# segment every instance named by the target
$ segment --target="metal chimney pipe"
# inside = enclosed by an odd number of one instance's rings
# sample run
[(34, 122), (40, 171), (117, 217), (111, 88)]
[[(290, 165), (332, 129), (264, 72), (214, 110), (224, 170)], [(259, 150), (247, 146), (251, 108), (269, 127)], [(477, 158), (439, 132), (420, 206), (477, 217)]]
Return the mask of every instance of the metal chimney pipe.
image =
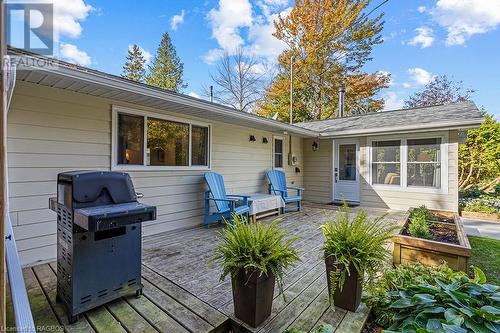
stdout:
[(211, 85), (210, 88), (210, 102), (213, 102), (213, 85)]
[(342, 83), (339, 88), (339, 96), (338, 107), (339, 115), (338, 113), (339, 118), (344, 117), (344, 98), (346, 89), (344, 83)]

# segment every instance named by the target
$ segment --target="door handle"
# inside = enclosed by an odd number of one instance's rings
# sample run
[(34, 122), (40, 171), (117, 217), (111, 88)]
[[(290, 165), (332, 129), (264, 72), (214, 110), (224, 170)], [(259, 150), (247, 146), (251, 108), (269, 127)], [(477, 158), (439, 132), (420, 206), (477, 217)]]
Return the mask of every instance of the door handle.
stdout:
[(335, 175), (335, 183), (337, 183), (338, 178), (338, 174), (336, 171), (334, 175)]

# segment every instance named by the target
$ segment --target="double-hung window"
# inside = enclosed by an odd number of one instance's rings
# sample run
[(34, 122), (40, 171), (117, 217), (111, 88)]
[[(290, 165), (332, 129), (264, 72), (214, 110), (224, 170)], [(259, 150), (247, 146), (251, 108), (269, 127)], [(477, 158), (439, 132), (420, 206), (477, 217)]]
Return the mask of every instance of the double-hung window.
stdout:
[(388, 141), (372, 141), (372, 183), (375, 184), (396, 185), (401, 186), (401, 140), (390, 140)]
[(446, 147), (443, 143), (443, 137), (430, 137), (408, 136), (404, 135), (399, 138), (370, 141), (370, 172), (371, 184), (375, 186), (382, 186), (420, 191), (447, 191), (447, 188), (441, 185), (447, 184), (446, 165), (446, 157), (447, 152)]
[(114, 117), (115, 124), (114, 143), (114, 159), (113, 163), (115, 167), (125, 169), (145, 167), (150, 169), (165, 168), (172, 168), (209, 167), (209, 135), (210, 129), (208, 125), (139, 112), (126, 110), (122, 112), (119, 108)]
[(273, 164), (274, 168), (283, 168), (284, 160), (284, 149), (283, 138), (279, 137), (274, 137), (273, 141)]
[(407, 139), (407, 186), (413, 186), (422, 187), (441, 188), (441, 138), (432, 138), (428, 139)]

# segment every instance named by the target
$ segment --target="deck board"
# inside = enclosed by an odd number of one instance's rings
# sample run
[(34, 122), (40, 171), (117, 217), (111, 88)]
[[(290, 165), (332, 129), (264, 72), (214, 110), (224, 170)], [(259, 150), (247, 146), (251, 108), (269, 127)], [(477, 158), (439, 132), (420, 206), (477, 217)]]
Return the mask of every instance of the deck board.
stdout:
[(159, 332), (174, 332), (185, 333), (189, 332), (189, 331), (167, 314), (159, 307), (157, 306), (145, 297), (138, 298), (134, 296), (129, 296), (131, 297), (126, 297), (126, 301), (140, 314), (145, 318), (147, 318), (148, 322)]
[[(207, 262), (213, 255), (222, 227), (188, 229), (149, 236), (143, 239), (142, 274), (145, 294), (139, 298), (134, 295), (122, 298), (87, 312), (74, 325), (68, 325), (66, 314), (62, 304), (56, 302), (56, 263), (51, 263), (23, 269), (35, 322), (44, 327), (40, 331), (47, 330), (48, 326), (64, 326), (66, 332), (72, 333), (143, 332), (171, 332), (175, 333), (200, 332), (226, 332), (230, 326), (236, 332), (281, 332), (288, 328), (298, 328), (308, 332), (323, 323), (331, 324), (337, 333), (360, 332), (368, 315), (368, 309), (362, 305), (356, 313), (330, 307), (327, 293), (325, 268), (321, 254), (322, 236), (318, 227), (328, 219), (324, 211), (334, 210), (331, 206), (304, 206), (304, 211), (284, 214), (280, 225), (288, 231), (290, 236), (300, 236), (295, 245), (302, 261), (287, 271), (283, 280), (285, 300), (276, 287), (271, 316), (257, 328), (251, 328), (234, 318), (230, 278), (220, 282), (221, 269), (215, 264)], [(389, 214), (388, 219), (397, 220), (402, 213)], [(379, 209), (368, 214), (380, 216), (385, 212)], [(11, 313), (9, 322), (13, 323)]]
[(125, 328), (128, 332), (147, 333), (153, 333), (158, 332), (148, 321), (143, 318), (141, 314), (137, 312), (123, 299), (119, 299), (109, 303), (105, 306), (110, 312)]
[(143, 281), (144, 287), (144, 295), (154, 303), (161, 308), (177, 321), (180, 323), (191, 332), (207, 332), (212, 330), (215, 328), (201, 317), (192, 312), (190, 309), (186, 308), (180, 303), (146, 280)]
[(23, 270), (23, 274), (25, 281), (29, 299), (33, 315), (35, 322), (35, 326), (46, 327), (54, 327), (59, 326), (59, 323), (35, 275), (32, 269)]
[(65, 326), (65, 330), (70, 333), (96, 332), (94, 330), (84, 315), (76, 324), (68, 325), (67, 317), (64, 309), (61, 303), (56, 302), (56, 275), (48, 264), (35, 266), (32, 268), (39, 280), (47, 298), (55, 313), (60, 325)]

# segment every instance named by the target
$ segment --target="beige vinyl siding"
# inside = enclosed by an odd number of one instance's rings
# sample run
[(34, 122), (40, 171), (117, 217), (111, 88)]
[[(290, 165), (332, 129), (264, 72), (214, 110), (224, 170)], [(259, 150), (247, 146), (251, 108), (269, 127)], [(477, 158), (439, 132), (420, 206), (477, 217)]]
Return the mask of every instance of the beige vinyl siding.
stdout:
[[(406, 210), (410, 207), (414, 207), (426, 204), (427, 208), (451, 211), (458, 211), (458, 192), (457, 187), (458, 153), (458, 142), (457, 131), (453, 130), (448, 132), (448, 193), (430, 193), (413, 191), (410, 189), (394, 191), (373, 187), (368, 183), (369, 175), (369, 155), (368, 138), (364, 137), (360, 138), (360, 150), (361, 194), (361, 204), (367, 206), (384, 207), (397, 210)], [(376, 137), (382, 141), (384, 137)]]
[[(56, 255), (56, 225), (55, 214), (48, 209), (48, 199), (56, 194), (56, 177), (59, 172), (76, 169), (109, 170), (111, 165), (111, 106), (115, 101), (26, 83), (17, 82), (8, 118), (8, 150), (10, 214), (21, 259), (24, 265), (54, 259)], [(224, 174), (228, 193), (266, 192), (265, 171), (272, 166), (272, 137), (279, 134), (221, 123), (212, 123), (212, 170)], [(144, 224), (144, 235), (176, 229), (192, 227), (203, 223), (203, 193), (205, 189), (202, 170), (180, 170), (176, 171), (130, 171), (136, 190), (144, 194), (143, 202), (157, 206), (158, 220)], [(302, 173), (295, 173), (295, 167), (287, 165), (287, 155), (285, 155), (286, 170), (290, 186), (303, 186)], [(303, 169), (302, 139), (293, 137), (293, 149), (299, 158), (298, 168)], [(131, 105), (120, 105), (158, 113), (166, 112)], [(285, 136), (285, 154), (288, 154), (288, 137)], [(250, 134), (255, 135), (257, 142), (249, 142)], [(268, 138), (269, 144), (261, 143), (264, 136)], [(173, 114), (178, 117), (183, 115)]]
[(304, 155), (304, 186), (306, 190), (304, 193), (304, 200), (319, 203), (328, 203), (332, 202), (332, 166), (333, 160), (332, 156), (333, 152), (333, 141), (328, 139), (326, 140), (319, 140), (320, 145), (318, 151), (313, 151), (312, 148), (313, 139), (304, 139), (303, 149)]

